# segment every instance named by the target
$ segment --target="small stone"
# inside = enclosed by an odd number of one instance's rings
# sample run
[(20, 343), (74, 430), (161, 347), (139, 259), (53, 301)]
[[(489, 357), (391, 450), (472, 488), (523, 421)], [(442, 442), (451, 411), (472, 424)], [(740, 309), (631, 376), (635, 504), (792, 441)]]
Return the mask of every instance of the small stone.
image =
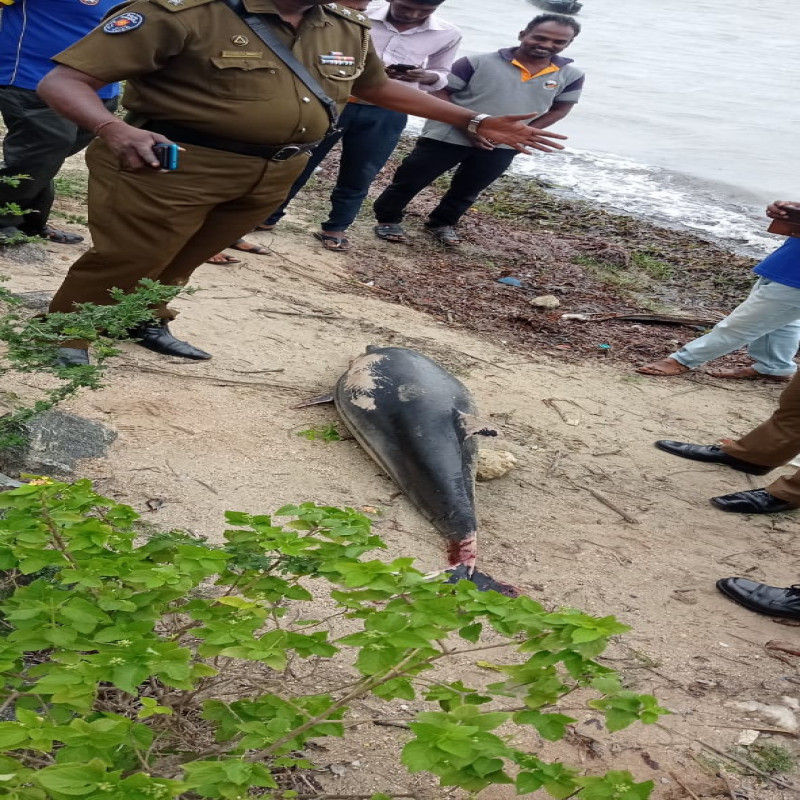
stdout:
[(48, 256), (45, 247), (37, 242), (31, 242), (14, 245), (0, 246), (0, 252), (5, 260), (23, 264), (32, 263), (42, 263), (48, 261)]
[(482, 481), (487, 481), (502, 477), (518, 466), (518, 462), (514, 455), (508, 451), (480, 449), (478, 453), (476, 476), (477, 480)]
[(47, 311), (53, 296), (53, 292), (37, 291), (31, 291), (29, 292), (13, 293), (12, 296), (20, 301), (22, 307), (38, 312)]
[(533, 298), (529, 300), (529, 304), (535, 308), (548, 309), (554, 309), (560, 307), (560, 300), (553, 295), (541, 295)]
[(758, 738), (761, 732), (749, 729), (743, 729), (739, 735), (736, 741), (738, 745), (745, 746), (753, 745)]

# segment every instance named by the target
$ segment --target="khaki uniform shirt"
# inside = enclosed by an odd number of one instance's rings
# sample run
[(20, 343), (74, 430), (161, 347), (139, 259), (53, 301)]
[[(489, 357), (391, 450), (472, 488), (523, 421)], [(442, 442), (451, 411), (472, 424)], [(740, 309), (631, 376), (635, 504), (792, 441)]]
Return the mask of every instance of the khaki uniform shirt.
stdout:
[[(209, 135), (250, 143), (270, 145), (312, 142), (324, 137), (330, 121), (323, 105), (222, 0), (136, 0), (71, 47), (54, 57), (55, 61), (107, 82), (127, 80), (122, 104), (138, 118), (170, 121)], [(245, 9), (262, 15), (331, 98), (343, 106), (350, 94), (381, 85), (387, 80), (384, 67), (368, 39), (368, 19), (361, 14), (335, 5), (317, 6), (307, 11), (297, 31), (281, 19), (272, 0), (244, 0)]]

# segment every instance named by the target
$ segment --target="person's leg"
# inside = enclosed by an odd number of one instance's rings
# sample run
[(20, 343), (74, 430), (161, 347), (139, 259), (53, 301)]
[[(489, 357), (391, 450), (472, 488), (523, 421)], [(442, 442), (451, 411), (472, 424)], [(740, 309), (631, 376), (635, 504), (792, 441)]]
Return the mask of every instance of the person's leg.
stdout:
[(29, 235), (39, 235), (45, 227), (54, 199), (53, 179), (74, 147), (78, 127), (57, 114), (38, 98), (35, 91), (6, 86), (0, 88), (0, 108), (7, 130), (3, 143), (4, 166), (0, 170), (1, 176), (27, 175), (16, 188), (0, 183), (0, 206), (12, 202), (22, 208), (23, 214), (0, 214), (0, 228), (16, 228)]
[[(669, 357), (689, 368), (695, 368), (707, 362), (722, 356), (800, 320), (800, 290), (759, 278), (747, 299), (707, 334), (692, 341)], [(773, 352), (768, 362), (762, 364), (765, 375), (793, 375), (795, 370), (793, 362), (780, 361), (787, 348), (787, 336), (778, 338), (782, 348), (777, 353)]]
[[(224, 242), (230, 240), (231, 234), (237, 237), (252, 229), (257, 222), (264, 219), (280, 204), (306, 163), (307, 157), (299, 156), (288, 161), (274, 162), (249, 158), (250, 162), (259, 162), (248, 167), (252, 182), (245, 192), (239, 192), (225, 202), (215, 205), (206, 215), (201, 225), (161, 271), (157, 279), (166, 285), (185, 285), (197, 267), (215, 253), (224, 248)], [(169, 309), (159, 309), (160, 315), (166, 318), (174, 318), (175, 314)]]
[(763, 375), (792, 376), (797, 370), (797, 366), (794, 360), (800, 346), (800, 305), (799, 303), (797, 320), (767, 334), (752, 342), (748, 346), (748, 354), (753, 359), (755, 371)]
[(401, 222), (407, 205), (420, 191), (429, 185), (437, 178), (458, 164), (468, 155), (472, 148), (427, 138), (419, 138), (416, 143), (413, 150), (403, 161), (395, 172), (392, 182), (375, 201), (373, 207), (376, 220), (380, 224)]
[(407, 122), (407, 115), (376, 106), (361, 104), (349, 104), (352, 120), (344, 134), (339, 168), (336, 184), (331, 194), (331, 208), (328, 219), (320, 226), (324, 232), (344, 233), (356, 218), (372, 183), (396, 147)]
[(736, 441), (723, 445), (721, 449), (727, 454), (742, 461), (759, 465), (776, 467), (785, 464), (800, 453), (800, 373), (797, 373), (781, 394), (778, 408), (769, 419)]
[(450, 227), (455, 226), (466, 211), (473, 205), (480, 193), (501, 176), (510, 165), (517, 152), (516, 150), (498, 148), (491, 151), (471, 147), (471, 152), (460, 164), (454, 175), (449, 188), (435, 209), (431, 212), (425, 225), (429, 228)]
[(339, 119), (340, 132), (326, 137), (312, 152), (304, 169), (292, 185), (285, 199), (261, 224), (265, 226), (275, 226), (285, 214), (288, 206), (294, 198), (312, 177), (315, 171), (341, 139), (344, 131), (347, 127), (349, 117), (348, 110), (352, 104), (348, 104)]
[[(167, 174), (155, 171), (128, 172), (119, 169), (117, 160), (101, 140), (95, 140), (86, 153), (90, 171), (89, 196), (89, 216), (93, 247), (74, 263), (50, 305), (50, 311), (71, 311), (75, 303), (88, 302), (104, 305), (113, 303), (108, 291), (115, 286), (127, 292), (134, 290), (142, 278), (151, 278), (169, 285), (182, 285), (198, 265), (248, 230), (281, 202), (287, 189), (306, 163), (303, 157), (280, 163), (197, 147), (190, 148), (182, 156), (180, 170)], [(216, 209), (255, 193), (260, 199), (257, 208), (225, 217), (225, 230), (214, 224), (209, 230), (206, 221)], [(159, 308), (156, 314), (170, 320), (174, 315), (169, 309)], [(85, 347), (85, 343), (64, 343), (64, 347)], [(265, 189), (269, 176), (277, 180)]]

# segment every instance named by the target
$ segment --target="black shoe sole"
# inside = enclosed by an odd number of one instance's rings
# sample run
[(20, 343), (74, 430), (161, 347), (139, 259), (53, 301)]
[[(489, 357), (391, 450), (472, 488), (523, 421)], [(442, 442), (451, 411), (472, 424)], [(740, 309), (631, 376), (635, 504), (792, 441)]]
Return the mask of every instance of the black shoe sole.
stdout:
[(153, 346), (144, 341), (136, 341), (134, 343), (160, 355), (184, 358), (190, 360), (195, 360), (199, 361), (212, 359), (212, 355), (207, 353), (203, 355), (190, 355), (163, 349), (157, 346)]
[(662, 451), (674, 456), (700, 463), (716, 464), (721, 466), (725, 466), (738, 471), (756, 476), (763, 476), (776, 469), (773, 467), (762, 467), (745, 462), (730, 456), (726, 456), (725, 459), (711, 459), (699, 458), (686, 454), (680, 453), (663, 446), (659, 442), (655, 442), (655, 446)]
[(785, 513), (798, 510), (796, 506), (790, 505), (772, 509), (753, 509), (743, 510), (728, 508), (725, 503), (718, 502), (719, 498), (710, 498), (710, 502), (717, 508), (722, 511), (727, 513), (750, 514), (770, 514)]
[(763, 607), (755, 603), (750, 603), (747, 599), (731, 593), (723, 583), (724, 579), (721, 579), (716, 582), (716, 587), (725, 597), (739, 605), (749, 610), (764, 616), (789, 619), (800, 620), (800, 613), (792, 612), (783, 612), (764, 609)]

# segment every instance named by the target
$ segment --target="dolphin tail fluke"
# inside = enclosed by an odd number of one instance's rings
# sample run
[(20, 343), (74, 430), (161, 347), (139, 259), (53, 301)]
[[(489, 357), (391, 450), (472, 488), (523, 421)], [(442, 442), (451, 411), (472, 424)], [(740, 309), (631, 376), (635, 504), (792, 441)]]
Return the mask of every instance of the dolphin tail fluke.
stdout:
[(461, 564), (454, 568), (446, 571), (449, 576), (447, 583), (452, 584), (458, 583), (461, 580), (467, 580), (475, 584), (480, 591), (495, 591), (509, 597), (519, 597), (522, 593), (518, 588), (510, 584), (495, 579), (486, 573), (476, 570), (470, 570), (467, 565)]

